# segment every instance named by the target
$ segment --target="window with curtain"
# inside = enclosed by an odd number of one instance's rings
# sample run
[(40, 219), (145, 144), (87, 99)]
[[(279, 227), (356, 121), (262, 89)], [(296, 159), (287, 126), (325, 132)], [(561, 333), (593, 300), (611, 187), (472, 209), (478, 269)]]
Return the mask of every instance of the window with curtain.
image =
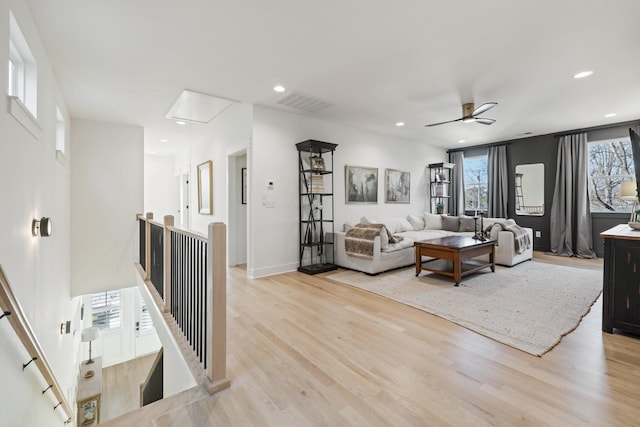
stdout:
[(588, 142), (589, 184), (590, 206), (591, 212), (630, 212), (634, 201), (622, 199), (621, 184), (626, 181), (635, 181), (635, 172), (630, 139), (626, 137), (615, 139)]
[(488, 177), (488, 159), (487, 155), (464, 157), (464, 179), (465, 201), (465, 210), (470, 211), (487, 211)]
[(92, 294), (91, 302), (92, 306), (92, 326), (97, 327), (102, 331), (113, 329), (119, 329), (121, 326), (121, 299), (120, 290), (114, 291), (106, 291)]

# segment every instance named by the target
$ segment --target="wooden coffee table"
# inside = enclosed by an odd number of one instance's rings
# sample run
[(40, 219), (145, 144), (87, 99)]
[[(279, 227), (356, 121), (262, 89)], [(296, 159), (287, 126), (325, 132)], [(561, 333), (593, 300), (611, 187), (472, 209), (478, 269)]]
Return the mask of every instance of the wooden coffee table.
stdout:
[[(459, 285), (462, 277), (475, 272), (484, 268), (490, 267), (492, 272), (495, 272), (495, 239), (488, 239), (481, 241), (465, 236), (448, 236), (446, 237), (414, 242), (415, 252), (416, 277), (424, 270), (452, 277), (455, 281), (455, 286)], [(489, 254), (489, 262), (472, 259), (485, 254)], [(435, 258), (422, 263), (422, 256)]]

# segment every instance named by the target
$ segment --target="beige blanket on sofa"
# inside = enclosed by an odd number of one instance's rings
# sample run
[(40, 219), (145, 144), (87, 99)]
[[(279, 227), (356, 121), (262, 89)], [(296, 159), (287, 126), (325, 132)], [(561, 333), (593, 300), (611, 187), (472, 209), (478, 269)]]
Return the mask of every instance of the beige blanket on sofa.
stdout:
[(525, 249), (529, 248), (531, 243), (530, 241), (529, 234), (521, 227), (516, 224), (512, 224), (507, 222), (496, 222), (486, 228), (485, 235), (490, 235), (491, 231), (494, 227), (498, 227), (498, 229), (504, 230), (513, 233), (514, 237), (514, 246), (517, 254), (521, 254)]
[(368, 259), (373, 259), (374, 243), (375, 237), (379, 235), (383, 232), (387, 233), (390, 242), (398, 243), (403, 237), (391, 235), (383, 224), (357, 224), (347, 231), (345, 237), (345, 251), (348, 255)]

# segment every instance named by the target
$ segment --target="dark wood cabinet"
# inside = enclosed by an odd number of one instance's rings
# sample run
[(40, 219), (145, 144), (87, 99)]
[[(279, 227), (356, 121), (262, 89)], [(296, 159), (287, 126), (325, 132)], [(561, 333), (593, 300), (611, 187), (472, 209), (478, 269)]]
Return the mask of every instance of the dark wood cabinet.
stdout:
[(296, 144), (299, 156), (299, 245), (299, 271), (309, 274), (314, 274), (338, 269), (334, 262), (334, 238), (333, 157), (337, 144), (314, 140), (308, 140)]
[(612, 333), (614, 328), (634, 333), (640, 334), (640, 231), (633, 230), (626, 224), (621, 224), (600, 234), (604, 239), (605, 252), (604, 261), (603, 290), (603, 307), (602, 328), (604, 332)]

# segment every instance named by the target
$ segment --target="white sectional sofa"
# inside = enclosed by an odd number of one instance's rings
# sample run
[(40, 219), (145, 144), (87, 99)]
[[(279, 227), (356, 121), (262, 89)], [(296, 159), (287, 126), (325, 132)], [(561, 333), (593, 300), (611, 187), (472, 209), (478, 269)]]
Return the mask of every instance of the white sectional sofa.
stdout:
[[(345, 247), (346, 231), (355, 224), (345, 223), (344, 231), (335, 233), (335, 263), (341, 267), (361, 271), (368, 274), (375, 274), (385, 271), (415, 264), (414, 241), (426, 240), (451, 235), (460, 234), (474, 236), (474, 221), (472, 217), (457, 217), (425, 213), (423, 217), (410, 215), (405, 218), (370, 219), (362, 217), (359, 223), (383, 224), (390, 233), (395, 236), (403, 236), (402, 240), (396, 243), (388, 243), (388, 235), (384, 229), (374, 239), (373, 259), (368, 259), (347, 254)], [(497, 241), (495, 255), (495, 262), (500, 265), (513, 266), (524, 261), (532, 259), (533, 253), (533, 230), (529, 228), (522, 228), (529, 236), (529, 246), (523, 249), (519, 254), (516, 250), (516, 242), (513, 232), (502, 230), (501, 224), (515, 224), (514, 220), (495, 218), (484, 218), (484, 229)]]

